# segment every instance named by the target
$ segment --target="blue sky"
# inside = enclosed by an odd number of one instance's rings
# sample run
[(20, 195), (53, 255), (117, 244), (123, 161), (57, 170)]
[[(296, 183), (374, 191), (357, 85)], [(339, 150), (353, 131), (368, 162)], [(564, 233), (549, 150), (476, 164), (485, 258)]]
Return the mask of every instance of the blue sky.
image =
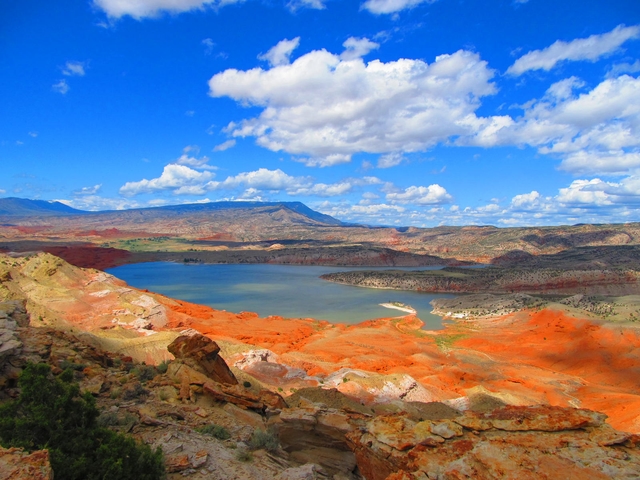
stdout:
[(640, 221), (640, 3), (636, 0), (583, 1), (409, 0), (0, 0), (0, 166), (0, 195), (62, 201), (79, 209), (100, 210), (224, 200), (299, 201), (342, 220), (375, 224), (424, 226), (479, 224), (506, 226)]

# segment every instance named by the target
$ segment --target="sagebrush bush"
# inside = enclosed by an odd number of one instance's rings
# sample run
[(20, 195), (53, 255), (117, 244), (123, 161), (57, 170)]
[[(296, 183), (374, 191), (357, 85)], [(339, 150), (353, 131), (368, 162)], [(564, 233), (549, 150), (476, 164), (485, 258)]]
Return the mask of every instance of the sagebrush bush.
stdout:
[(212, 436), (220, 440), (225, 440), (230, 438), (231, 436), (228, 430), (224, 427), (219, 425), (213, 424), (209, 424), (202, 427), (197, 428), (196, 431), (200, 432), (200, 433)]
[(52, 467), (56, 479), (73, 480), (101, 480), (105, 479), (132, 480), (156, 480), (164, 477), (164, 466), (161, 449), (152, 450), (148, 445), (138, 443), (133, 439), (98, 425), (99, 412), (91, 395), (87, 392), (80, 394), (79, 386), (72, 382), (73, 374), (71, 369), (66, 370), (57, 378), (53, 377), (48, 364), (28, 364), (19, 378), (20, 396), (16, 399), (0, 406), (0, 443), (6, 447), (21, 447), (28, 451), (48, 448)]
[(274, 432), (269, 430), (267, 431), (256, 429), (253, 433), (249, 441), (249, 445), (252, 450), (264, 449), (270, 452), (276, 451), (279, 447), (279, 441), (277, 436)]

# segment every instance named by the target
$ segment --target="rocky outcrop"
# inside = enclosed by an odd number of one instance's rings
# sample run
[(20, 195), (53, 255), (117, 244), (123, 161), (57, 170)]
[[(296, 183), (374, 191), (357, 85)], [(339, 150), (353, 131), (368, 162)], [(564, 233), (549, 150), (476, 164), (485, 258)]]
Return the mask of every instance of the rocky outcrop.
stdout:
[(545, 406), (523, 407), (506, 406), (487, 413), (469, 412), (450, 419), (414, 421), (403, 415), (380, 416), (369, 419), (362, 428), (352, 430), (346, 435), (350, 447), (355, 454), (360, 472), (369, 480), (415, 479), (420, 478), (455, 479), (469, 478), (480, 479), (510, 478), (533, 479), (573, 478), (577, 479), (636, 478), (640, 467), (640, 436), (618, 432), (604, 422), (606, 416), (589, 410)]
[(16, 382), (20, 369), (14, 365), (16, 356), (21, 353), (23, 344), (19, 337), (18, 328), (26, 326), (29, 322), (29, 318), (23, 303), (18, 301), (6, 301), (0, 303), (0, 388)]
[(361, 478), (357, 470), (356, 457), (347, 445), (346, 435), (365, 423), (366, 415), (329, 408), (321, 404), (313, 404), (307, 401), (307, 406), (283, 410), (278, 417), (272, 418), (269, 423), (277, 432), (281, 444), (292, 460), (301, 463), (318, 463), (329, 475), (341, 475), (345, 478), (354, 479)]
[(7, 449), (0, 447), (0, 478), (7, 480), (54, 480), (53, 471), (50, 464), (49, 457), (49, 452), (46, 450), (40, 450), (28, 453), (18, 448), (9, 448)]
[(223, 359), (219, 355), (220, 347), (211, 339), (192, 330), (183, 334), (174, 340), (167, 348), (178, 360), (203, 373), (213, 380), (217, 382), (233, 385), (238, 384), (237, 380)]

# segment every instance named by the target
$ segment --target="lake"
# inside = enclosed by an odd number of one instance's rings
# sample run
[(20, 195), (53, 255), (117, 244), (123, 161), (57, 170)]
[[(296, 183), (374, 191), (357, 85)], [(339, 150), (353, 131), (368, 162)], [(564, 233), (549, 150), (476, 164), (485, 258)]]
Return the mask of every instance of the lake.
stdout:
[(425, 324), (425, 329), (442, 329), (441, 317), (431, 314), (432, 308), (429, 303), (432, 299), (453, 296), (444, 294), (430, 294), (408, 291), (363, 288), (338, 284), (319, 279), (320, 275), (339, 271), (400, 269), (407, 270), (426, 270), (440, 267), (422, 267), (406, 268), (301, 266), (258, 264), (186, 264), (167, 262), (152, 262), (126, 265), (106, 270), (111, 274), (125, 281), (131, 286), (156, 292), (170, 297), (237, 313), (243, 311), (257, 312), (261, 317), (276, 315), (288, 318), (311, 318), (337, 323), (355, 324), (370, 319), (403, 315), (400, 311), (379, 306), (380, 303), (399, 302), (412, 306)]

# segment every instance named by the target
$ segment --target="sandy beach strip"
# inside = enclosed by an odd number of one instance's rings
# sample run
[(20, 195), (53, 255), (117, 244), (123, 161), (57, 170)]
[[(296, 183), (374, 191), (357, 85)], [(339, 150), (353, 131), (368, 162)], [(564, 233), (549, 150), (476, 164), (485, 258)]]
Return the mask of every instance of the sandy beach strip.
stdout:
[(409, 306), (402, 306), (396, 305), (392, 303), (380, 303), (379, 305), (384, 307), (387, 308), (399, 310), (405, 312), (412, 314), (416, 314), (417, 313), (415, 309), (414, 309)]

